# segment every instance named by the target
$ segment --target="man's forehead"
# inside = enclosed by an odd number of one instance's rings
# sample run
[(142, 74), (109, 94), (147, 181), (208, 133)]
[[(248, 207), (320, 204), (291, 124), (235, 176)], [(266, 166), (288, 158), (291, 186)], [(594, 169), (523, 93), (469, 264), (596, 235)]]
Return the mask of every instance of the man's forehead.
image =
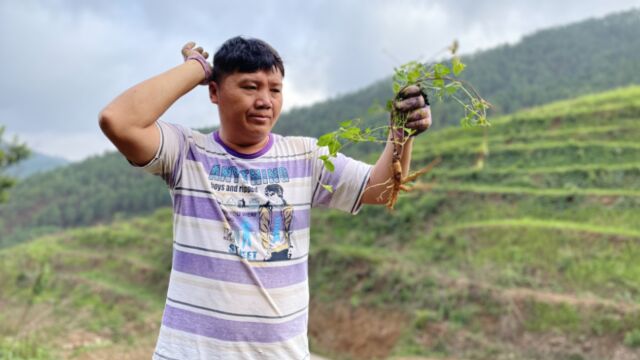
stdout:
[(283, 79), (282, 75), (278, 69), (274, 68), (273, 70), (259, 70), (255, 72), (248, 73), (242, 72), (238, 72), (231, 75), (231, 76), (235, 77), (237, 81), (260, 81), (265, 79), (271, 83), (276, 83), (281, 84)]

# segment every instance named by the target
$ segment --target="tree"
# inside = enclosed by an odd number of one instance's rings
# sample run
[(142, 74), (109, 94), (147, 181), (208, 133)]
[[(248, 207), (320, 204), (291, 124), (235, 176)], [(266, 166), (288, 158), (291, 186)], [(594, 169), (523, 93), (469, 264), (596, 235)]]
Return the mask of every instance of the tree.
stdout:
[(9, 144), (3, 140), (4, 126), (0, 126), (0, 203), (6, 201), (6, 190), (15, 184), (15, 180), (9, 177), (3, 175), (3, 171), (8, 167), (26, 158), (30, 155), (30, 152), (26, 145), (18, 142), (18, 140), (14, 138)]

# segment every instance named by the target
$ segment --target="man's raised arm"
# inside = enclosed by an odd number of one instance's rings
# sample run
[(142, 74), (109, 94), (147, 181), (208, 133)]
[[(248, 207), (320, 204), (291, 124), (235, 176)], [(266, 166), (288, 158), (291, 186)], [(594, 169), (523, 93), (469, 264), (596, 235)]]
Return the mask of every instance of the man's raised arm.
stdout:
[[(427, 99), (418, 86), (411, 86), (403, 90), (403, 100), (397, 101), (394, 105), (398, 111), (403, 112), (407, 115), (407, 122), (405, 127), (414, 130), (413, 136), (407, 140), (403, 147), (403, 152), (400, 159), (402, 170), (402, 177), (407, 177), (410, 165), (413, 141), (413, 137), (427, 130), (431, 125), (432, 121), (430, 108)], [(364, 204), (387, 204), (391, 192), (386, 190), (388, 182), (392, 180), (393, 172), (391, 165), (393, 160), (393, 154), (394, 148), (391, 135), (390, 136), (384, 150), (379, 157), (371, 173), (368, 185), (362, 196), (361, 202)]]
[(211, 72), (211, 67), (205, 60), (209, 55), (200, 47), (194, 48), (195, 44), (191, 41), (183, 47), (182, 52), (185, 62), (163, 73), (142, 82), (130, 88), (116, 98), (99, 113), (99, 124), (103, 132), (126, 158), (137, 165), (143, 165), (152, 160), (160, 144), (160, 132), (154, 124), (164, 112), (178, 99), (198, 85), (206, 82)]

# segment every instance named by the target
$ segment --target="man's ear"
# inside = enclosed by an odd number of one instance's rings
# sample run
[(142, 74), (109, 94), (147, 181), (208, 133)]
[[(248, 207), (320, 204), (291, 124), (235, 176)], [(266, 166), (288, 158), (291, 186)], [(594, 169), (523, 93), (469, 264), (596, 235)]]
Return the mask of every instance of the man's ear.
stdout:
[(214, 81), (210, 81), (209, 84), (209, 93), (210, 99), (213, 104), (218, 104), (219, 98), (219, 91), (218, 84)]

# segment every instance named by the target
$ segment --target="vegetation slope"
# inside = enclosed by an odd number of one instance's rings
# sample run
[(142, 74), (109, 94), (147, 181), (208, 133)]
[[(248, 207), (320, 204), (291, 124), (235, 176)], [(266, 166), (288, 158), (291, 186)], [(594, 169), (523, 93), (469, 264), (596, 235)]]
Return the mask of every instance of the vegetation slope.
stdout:
[[(640, 236), (640, 223), (636, 220), (640, 203), (640, 147), (635, 140), (640, 136), (640, 87), (630, 87), (531, 109), (497, 119), (489, 132), (453, 128), (429, 132), (417, 140), (415, 147), (416, 166), (441, 156), (442, 163), (400, 200), (393, 215), (378, 207), (365, 208), (355, 217), (332, 211), (317, 211), (313, 217), (310, 274), (312, 301), (309, 339), (314, 350), (337, 359), (364, 359), (415, 356), (455, 359), (631, 359), (640, 357)], [(113, 224), (68, 230), (0, 250), (0, 339), (0, 359), (97, 358), (143, 358), (150, 354), (161, 316), (171, 258), (171, 210), (166, 208), (144, 217), (116, 220)]]

